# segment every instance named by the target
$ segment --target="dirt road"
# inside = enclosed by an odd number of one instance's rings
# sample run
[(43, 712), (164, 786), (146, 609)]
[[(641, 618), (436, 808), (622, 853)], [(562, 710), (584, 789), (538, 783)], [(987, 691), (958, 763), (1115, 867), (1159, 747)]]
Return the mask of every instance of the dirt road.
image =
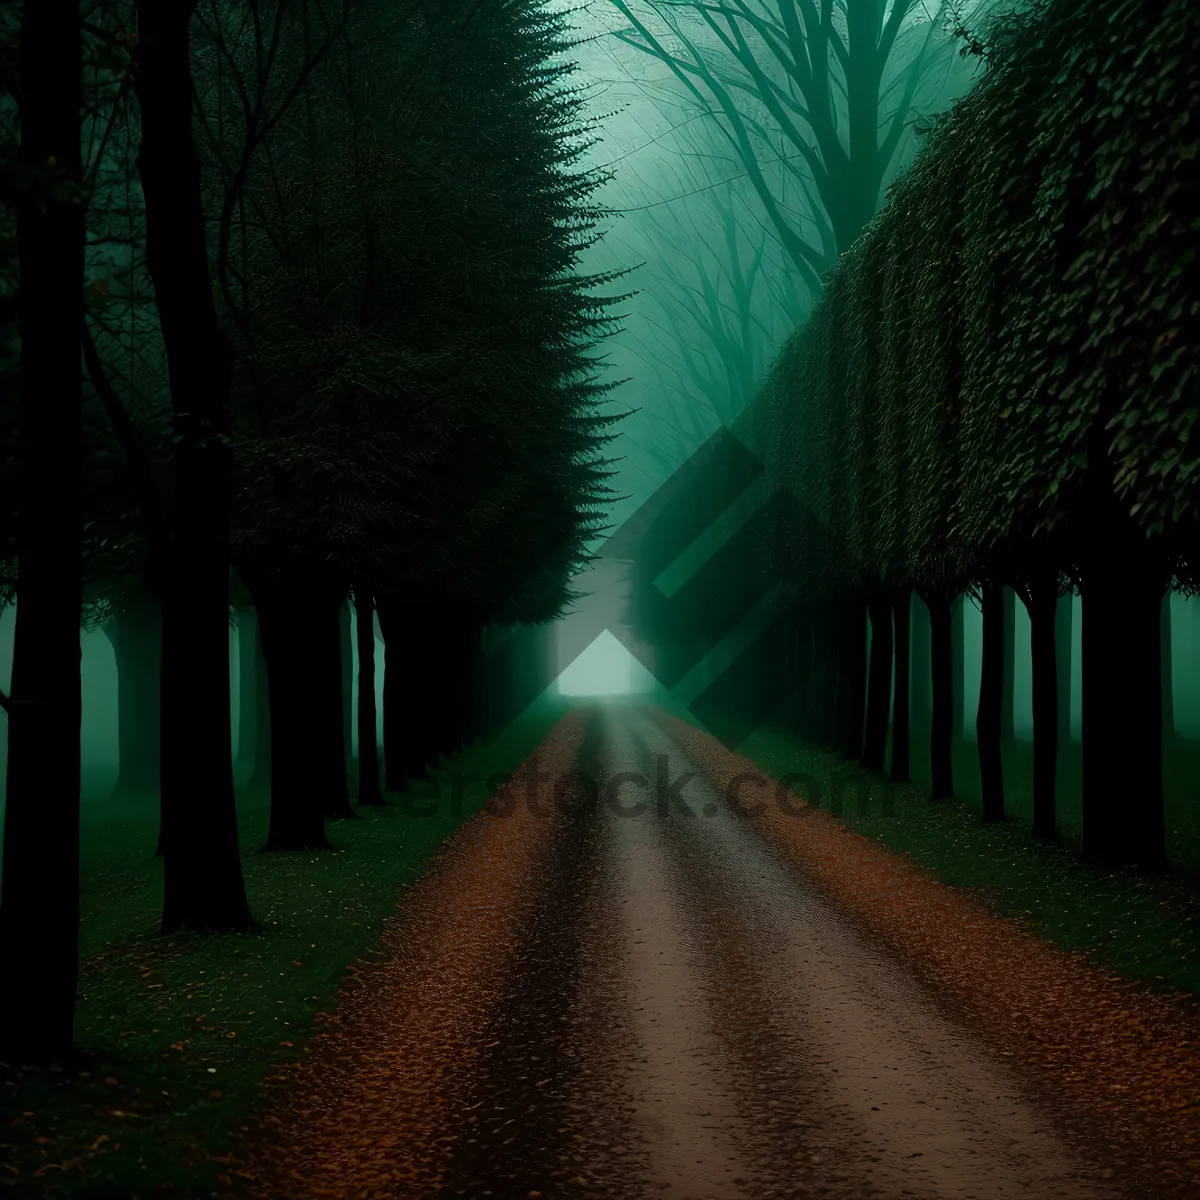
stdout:
[(280, 1077), (267, 1101), (269, 1133), (245, 1150), (240, 1175), (251, 1193), (311, 1197), (665, 1197), (671, 1200), (798, 1197), (977, 1200), (1150, 1196), (1145, 1184), (1106, 1161), (1009, 1055), (979, 1033), (907, 963), (842, 910), (753, 824), (665, 723), (638, 709), (614, 708), (573, 715), (492, 812), (468, 824), (401, 907), (381, 962), (363, 985), (351, 991), (297, 1075)]

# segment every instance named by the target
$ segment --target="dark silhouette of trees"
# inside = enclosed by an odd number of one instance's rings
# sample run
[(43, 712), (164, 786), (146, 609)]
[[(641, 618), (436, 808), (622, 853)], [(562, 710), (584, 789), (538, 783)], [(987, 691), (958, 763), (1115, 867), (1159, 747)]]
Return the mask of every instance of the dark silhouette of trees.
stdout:
[(237, 608), (240, 689), (239, 726), (239, 760), (253, 758), (253, 768), (249, 780), (250, 786), (260, 788), (268, 786), (270, 774), (270, 735), (267, 678), (256, 614), (247, 591), (246, 602)]
[[(575, 270), (602, 214), (588, 200), (600, 177), (574, 166), (593, 137), (561, 59), (567, 25), (535, 0), (474, 15), (475, 5), (356, 6), (353, 30), (340, 8), (274, 5), (249, 42), (227, 36), (247, 12), (139, 0), (133, 71), (118, 26), (90, 28), (103, 56), (105, 96), (85, 98), (79, 75), (85, 47), (77, 3), (26, 3), (20, 37), (20, 154), (3, 145), (0, 193), (18, 217), (19, 299), (12, 301), (13, 260), (0, 261), (0, 407), (20, 428), (5, 440), (0, 486), (0, 595), (19, 599), (12, 693), (2, 697), (10, 734), (0, 952), (22, 966), (22, 986), (3, 990), (0, 1054), (17, 1062), (70, 1056), (77, 968), (80, 625), (107, 625), (119, 663), (123, 786), (161, 790), (165, 931), (245, 929), (252, 924), (241, 873), (233, 787), (229, 698), (230, 561), (236, 558), (242, 627), (243, 749), (272, 758), (272, 847), (325, 846), (325, 819), (347, 815), (344, 640), (338, 619), (353, 581), (360, 608), (360, 803), (381, 800), (375, 745), (372, 597), (404, 598), (419, 620), (397, 631), (392, 673), (411, 690), (403, 644), (418, 639), (437, 687), (425, 700), (425, 720), (402, 728), (403, 762), (420, 770), (513, 708), (487, 702), (482, 649), (485, 626), (550, 621), (573, 596), (569, 584), (610, 494), (599, 450), (613, 437), (590, 348), (612, 326), (606, 276), (583, 278)], [(101, 149), (89, 177), (80, 154), (80, 115), (93, 122)], [(139, 141), (135, 190), (120, 142)], [(98, 235), (85, 255), (85, 199)], [(222, 123), (232, 111), (243, 124), (238, 138)], [(161, 686), (161, 744), (153, 725)]]
[(981, 588), (982, 634), (981, 675), (976, 730), (982, 787), (982, 814), (985, 821), (1005, 819), (1002, 763), (1003, 685), (1005, 637), (1003, 585), (993, 581), (985, 581)]
[(118, 677), (118, 699), (119, 787), (129, 793), (158, 794), (160, 782), (160, 696), (161, 618), (157, 599), (144, 591), (130, 589), (114, 603), (112, 615), (104, 629), (113, 648)]
[[(325, 747), (345, 743), (342, 722), (301, 707), (305, 684), (321, 699), (336, 692), (338, 610), (353, 580), (369, 587), (390, 652), (383, 691), (386, 786), (420, 776), (460, 744), (482, 624), (548, 620), (570, 599), (567, 585), (606, 493), (595, 451), (611, 437), (588, 347), (611, 323), (595, 290), (610, 278), (578, 278), (573, 263), (593, 239), (598, 213), (585, 204), (600, 176), (571, 168), (591, 138), (561, 67), (540, 67), (562, 49), (565, 26), (535, 3), (465, 14), (415, 3), (398, 16), (367, 4), (345, 12), (310, 3), (279, 24), (272, 53), (256, 57), (240, 12), (206, 15), (206, 78), (213, 80), (204, 129), (219, 225), (216, 271), (223, 313), (237, 346), (235, 564), (254, 597), (271, 683), (273, 848), (319, 848), (325, 835), (302, 790), (321, 793), (321, 816), (348, 815), (346, 788), (324, 778)], [(240, 78), (258, 100), (220, 105), (215, 94)], [(307, 655), (298, 663), (291, 647), (303, 628)]]
[(890, 778), (896, 782), (908, 782), (910, 769), (910, 736), (911, 622), (911, 591), (900, 589), (894, 593), (893, 604), (894, 636), (894, 686)]
[(79, 924), (80, 658), (79, 633), (83, 596), (83, 423), (79, 333), (82, 322), (85, 221), (81, 135), (83, 31), (79, 0), (28, 0), (21, 12), (17, 94), (20, 130), (16, 197), (19, 285), (16, 306), (21, 342), (19, 389), (19, 510), (15, 529), (17, 614), (11, 692), (0, 698), (10, 726), (0, 919), (0, 960), (20, 967), (21, 978), (0, 990), (0, 1054), (11, 1061), (60, 1061), (73, 1055)]
[(868, 608), (871, 632), (868, 678), (868, 699), (864, 737), (863, 764), (881, 772), (884, 768), (892, 696), (893, 640), (893, 608), (890, 598), (882, 596), (870, 600)]
[[(758, 384), (752, 287), (763, 260), (762, 232), (769, 230), (791, 269), (772, 271), (771, 290), (777, 300), (788, 290), (791, 320), (803, 316), (802, 293), (815, 302), (834, 263), (854, 245), (908, 145), (908, 128), (931, 96), (943, 92), (948, 79), (934, 80), (935, 67), (945, 64), (961, 75), (972, 65), (953, 51), (945, 5), (851, 3), (773, 4), (750, 0), (714, 4), (666, 0), (636, 6), (613, 0), (613, 8), (629, 23), (615, 36), (668, 68), (689, 106), (706, 115), (703, 126), (678, 140), (705, 148), (696, 158), (741, 166), (728, 182), (724, 224), (737, 234), (732, 182), (745, 178), (755, 199), (746, 254), (724, 253), (716, 282), (701, 263), (693, 281), (678, 273), (666, 322), (682, 350), (687, 386), (725, 418), (741, 409), (740, 394)], [(883, 656), (891, 639), (907, 641), (908, 629), (896, 628), (894, 614), (909, 583), (906, 565), (889, 565), (882, 578), (859, 577), (854, 591), (824, 578), (817, 587), (836, 611), (820, 614), (810, 601), (788, 617), (788, 638), (799, 642), (817, 625), (839, 631), (822, 642), (837, 647), (839, 670), (818, 656), (804, 672), (808, 690), (819, 673), (839, 680), (829, 738), (847, 757), (882, 762), (891, 705), (882, 685), (863, 698), (870, 669), (864, 658), (868, 608), (884, 636), (874, 654)], [(867, 350), (842, 358), (852, 376), (860, 365), (874, 371), (877, 341), (896, 346), (880, 368), (903, 380), (907, 327), (880, 322), (874, 331), (853, 323), (845, 332)], [(777, 544), (769, 552), (802, 589), (815, 586), (804, 563), (809, 548), (792, 540), (785, 555)], [(855, 539), (878, 536), (883, 521), (893, 550), (899, 546), (897, 527), (875, 506), (854, 511)], [(895, 407), (880, 406), (880, 425), (872, 435), (896, 442)], [(940, 789), (949, 795), (949, 743), (940, 744), (934, 758), (946, 764)], [(895, 474), (888, 479), (893, 498), (902, 495), (903, 483)], [(853, 484), (841, 495), (852, 506), (861, 489)], [(825, 481), (830, 488), (843, 487), (836, 472)], [(694, 190), (709, 191), (709, 181), (696, 178)], [(938, 730), (951, 728), (942, 718), (940, 687)], [(676, 192), (689, 196), (685, 173)], [(906, 749), (896, 767), (906, 777)], [(865, 460), (845, 459), (848, 471)], [(817, 489), (805, 493), (811, 510)], [(837, 570), (856, 571), (849, 561)]]
[(353, 770), (352, 739), (352, 720), (353, 714), (352, 699), (355, 684), (353, 662), (354, 649), (352, 643), (352, 614), (349, 599), (345, 597), (339, 610), (339, 657), (341, 672), (339, 693), (342, 701), (343, 741), (346, 759), (346, 771), (348, 792), (356, 786)]
[[(120, 660), (123, 724), (132, 732), (142, 703), (160, 685), (164, 929), (237, 930), (252, 926), (240, 868), (230, 742), (229, 627), (242, 623), (243, 739), (259, 774), (272, 753), (272, 847), (326, 846), (325, 820), (348, 814), (344, 688), (346, 653), (338, 616), (353, 585), (360, 603), (363, 803), (381, 800), (374, 749), (372, 601), (404, 602), (419, 619), (397, 630), (392, 673), (411, 689), (403, 645), (418, 640), (438, 678), (424, 722), (402, 728), (404, 762), (423, 767), (514, 710), (518, 696), (490, 702), (482, 650), (487, 627), (551, 621), (574, 596), (570, 585), (611, 493), (601, 449), (614, 434), (591, 348), (613, 326), (610, 275), (581, 276), (576, 267), (603, 214), (588, 201), (601, 178), (577, 164), (594, 137), (569, 78), (567, 23), (538, 0), (503, 6), (390, 5), (182, 6), (139, 0), (136, 46), (107, 11), (89, 31), (104, 79), (86, 98), (79, 79), (85, 43), (77, 5), (27, 4), (21, 36), (21, 154), (3, 148), (2, 199), (19, 214), (20, 303), (11, 302), (14, 261), (0, 259), (0, 407), (20, 419), (19, 438), (6, 435), (0, 483), (0, 596), (19, 599), (13, 693), (2, 697), (11, 732), (0, 947), (30, 978), (4, 993), (5, 1029), (19, 1040), (21, 1060), (61, 1058), (71, 1050), (78, 917), (79, 629), (107, 624)], [(125, 754), (126, 782), (153, 783), (155, 756)], [(88, 175), (80, 158), (80, 115), (100, 149)], [(162, 641), (157, 671), (151, 615), (161, 603)], [(85, 198), (97, 233), (85, 255)]]
[[(1197, 199), (1188, 164), (1196, 148), (1183, 115), (1193, 68), (1168, 49), (1198, 18), (1180, 3), (1165, 13), (1107, 1), (1083, 8), (1051, 0), (996, 22), (982, 41), (988, 70), (971, 93), (931, 126), (924, 148), (890, 191), (889, 203), (843, 255), (812, 318), (784, 349), (740, 428), (773, 479), (817, 519), (767, 531), (760, 553), (791, 571), (809, 602), (829, 604), (839, 670), (817, 676), (838, 716), (837, 749), (854, 754), (862, 701), (867, 703), (865, 762), (881, 767), (884, 658), (893, 658), (899, 688), (906, 655), (881, 636), (870, 688), (860, 667), (864, 606), (871, 606), (873, 631), (899, 630), (913, 592), (929, 610), (932, 790), (935, 797), (952, 795), (951, 744), (961, 720), (961, 603), (969, 591), (981, 595), (985, 636), (977, 727), (986, 819), (1005, 816), (1002, 746), (1011, 735), (1013, 607), (1018, 596), (1030, 616), (1034, 706), (1034, 828), (1040, 836), (1055, 833), (1055, 758), (1066, 727), (1063, 594), (1078, 588), (1083, 604), (1083, 854), (1107, 861), (1154, 866), (1165, 854), (1161, 785), (1163, 593), (1170, 587), (1191, 587), (1196, 514), (1191, 476), (1199, 458), (1187, 409), (1196, 327), (1188, 290), (1195, 281)], [(1162, 90), (1139, 67), (1154, 49), (1175, 86)], [(907, 774), (894, 726), (892, 770)]]
[(383, 803), (377, 737), (377, 715), (375, 673), (375, 603), (368, 584), (361, 582), (354, 587), (354, 602), (356, 621), (356, 636), (359, 667), (357, 682), (358, 694), (357, 732), (358, 740), (358, 789), (357, 800), (360, 805), (379, 805)]
[(164, 574), (162, 616), (162, 794), (164, 869), (164, 931), (181, 927), (218, 930), (245, 929), (250, 923), (239, 855), (233, 781), (229, 676), (229, 453), (232, 346), (219, 328), (211, 281), (200, 167), (192, 136), (193, 80), (189, 30), (195, 5), (139, 0), (135, 87), (140, 109), (141, 140), (137, 162), (145, 202), (147, 257), (168, 365), (174, 434), (170, 529)]

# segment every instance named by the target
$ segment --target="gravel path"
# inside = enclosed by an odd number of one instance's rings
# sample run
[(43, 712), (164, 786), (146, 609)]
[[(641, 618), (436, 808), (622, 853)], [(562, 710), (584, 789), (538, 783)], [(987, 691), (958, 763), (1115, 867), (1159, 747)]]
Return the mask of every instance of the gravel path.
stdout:
[(466, 1196), (700, 1200), (800, 1197), (973, 1200), (1158, 1196), (1089, 1147), (1019, 1063), (802, 870), (784, 846), (727, 801), (718, 772), (670, 722), (637, 709), (616, 708), (570, 714), (510, 788), (513, 811), (479, 815), (452, 839), (429, 874), (407, 893), (385, 938), (385, 953), (296, 1069), (277, 1077), (264, 1100), (263, 1126), (239, 1156), (240, 1195), (361, 1198)]

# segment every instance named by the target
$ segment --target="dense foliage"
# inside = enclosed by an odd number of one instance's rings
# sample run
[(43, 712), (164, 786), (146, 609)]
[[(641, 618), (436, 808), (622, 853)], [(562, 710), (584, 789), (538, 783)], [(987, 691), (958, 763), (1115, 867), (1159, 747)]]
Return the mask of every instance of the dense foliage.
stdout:
[[(7, 41), (0, 63), (11, 95), (0, 103), (0, 199), (18, 211), (16, 256), (8, 214), (0, 221), (0, 413), (21, 412), (20, 429), (0, 444), (0, 597), (20, 596), (12, 688), (0, 700), (13, 720), (5, 816), (4, 939), (34, 936), (25, 914), (53, 904), (59, 937), (41, 929), (54, 1012), (29, 1035), (47, 1059), (70, 1047), (77, 895), (70, 882), (51, 891), (55, 863), (69, 876), (78, 845), (79, 777), (43, 754), (47, 739), (75, 739), (79, 708), (78, 624), (104, 625), (118, 660), (122, 787), (158, 794), (164, 874), (163, 930), (252, 928), (239, 853), (231, 739), (229, 621), (239, 622), (243, 724), (252, 728), (259, 779), (271, 776), (270, 849), (323, 849), (326, 819), (349, 817), (350, 593), (359, 614), (360, 801), (381, 803), (375, 729), (375, 614), (391, 647), (383, 714), (388, 785), (398, 788), (531, 699), (507, 659), (491, 681), (483, 650), (489, 625), (547, 623), (562, 611), (611, 491), (602, 449), (616, 434), (594, 347), (615, 325), (608, 288), (623, 272), (587, 276), (578, 267), (605, 213), (591, 199), (604, 176), (579, 165), (596, 135), (571, 74), (569, 17), (542, 0), (498, 4), (324, 0), (246, 4), (217, 0), (57, 0), (57, 16), (30, 2), (21, 11), (19, 80)], [(56, 422), (64, 437), (79, 424), (78, 468), (64, 461), (60, 484), (82, 477), (81, 501), (49, 503)], [(38, 132), (37, 63), (81, 81), (78, 98), (58, 87), (55, 132)], [(58, 255), (52, 306), (25, 276), (40, 254)], [(38, 1001), (31, 991), (7, 1026), (31, 1029)], [(59, 162), (45, 147), (72, 143), (78, 130), (82, 153)], [(57, 711), (29, 693), (52, 679)], [(37, 833), (62, 812), (63, 843)], [(35, 634), (49, 610), (58, 615), (54, 639)], [(64, 537), (68, 516), (84, 539)]]
[[(930, 125), (915, 160), (890, 190), (887, 204), (842, 255), (811, 318), (783, 347), (756, 401), (735, 427), (765, 468), (759, 495), (776, 499), (743, 528), (733, 508), (720, 521), (726, 563), (716, 591), (741, 596), (739, 612), (790, 580), (762, 662), (813, 692), (806, 733), (874, 766), (882, 766), (895, 675), (894, 775), (907, 778), (910, 596), (922, 597), (929, 617), (913, 686), (932, 687), (931, 771), (935, 798), (952, 794), (950, 741), (961, 722), (961, 667), (955, 668), (955, 599), (969, 593), (982, 603), (984, 631), (978, 735), (987, 818), (1004, 816), (999, 747), (1011, 674), (1012, 593), (1026, 604), (1031, 623), (1035, 740), (1034, 828), (1052, 837), (1061, 680), (1054, 613), (1061, 593), (1072, 588), (1083, 595), (1084, 849), (1098, 857), (1142, 862), (1162, 860), (1160, 607), (1166, 588), (1194, 588), (1197, 454), (1197, 243), (1200, 236), (1197, 107), (1200, 71), (1186, 49), (1200, 34), (1200, 14), (1192, 4), (1046, 0), (1016, 9), (964, 43), (964, 54), (983, 53), (987, 69), (971, 92)], [(710, 587), (672, 610), (672, 620), (711, 646), (729, 632), (729, 613)], [(653, 572), (643, 572), (634, 593), (646, 637), (671, 641), (646, 599)], [(760, 670), (738, 704), (775, 694)], [(1125, 800), (1132, 793), (1142, 797), (1133, 822)], [(873, 636), (868, 680), (867, 614)]]
[[(606, 489), (595, 453), (616, 418), (600, 412), (607, 388), (597, 382), (588, 350), (613, 324), (596, 289), (610, 280), (579, 277), (574, 268), (601, 215), (588, 201), (601, 177), (574, 166), (591, 138), (570, 83), (564, 22), (537, 3), (486, 6), (412, 3), (395, 12), (373, 5), (354, 6), (312, 71), (293, 28), (301, 97), (267, 133), (252, 126), (225, 94), (224, 59), (253, 74), (254, 42), (238, 33), (250, 16), (232, 8), (211, 42), (212, 211), (221, 211), (218, 268), (225, 311), (238, 335), (239, 563), (302, 558), (308, 571), (337, 562), (343, 582), (370, 576), (378, 588), (469, 609), (480, 619), (546, 620), (560, 610)], [(224, 202), (247, 145), (254, 150), (237, 209)]]
[(1075, 573), (1089, 522), (1110, 512), (1096, 497), (1111, 497), (1142, 531), (1165, 542), (1192, 532), (1198, 512), (1193, 481), (1200, 445), (1195, 436), (1196, 251), (1200, 220), (1194, 165), (1200, 140), (1194, 121), (1200, 76), (1183, 47), (1200, 32), (1196, 7), (1176, 2), (1163, 9), (1111, 0), (1095, 4), (1057, 3), (993, 31), (985, 79), (933, 127), (920, 154), (892, 191), (890, 202), (833, 274), (820, 310), (780, 357), (754, 411), (752, 442), (775, 476), (821, 510), (831, 545), (788, 549), (809, 585), (834, 596), (886, 586), (960, 585), (997, 557), (1022, 560), (1046, 552)]

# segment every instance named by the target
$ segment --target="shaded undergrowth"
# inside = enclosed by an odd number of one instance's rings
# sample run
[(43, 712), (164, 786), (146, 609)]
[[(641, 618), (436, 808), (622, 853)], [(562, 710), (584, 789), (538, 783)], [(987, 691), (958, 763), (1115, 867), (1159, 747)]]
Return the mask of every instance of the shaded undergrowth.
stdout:
[[(418, 877), (443, 840), (531, 753), (565, 709), (559, 701), (537, 704), (494, 740), (469, 747), (433, 774), (433, 781), (391, 796), (388, 807), (359, 809), (360, 819), (331, 825), (332, 851), (309, 854), (261, 853), (268, 817), (267, 795), (249, 788), (239, 791), (239, 822), (247, 889), (259, 931), (216, 936), (158, 935), (162, 864), (152, 856), (158, 825), (154, 803), (118, 796), (85, 810), (82, 875), (81, 976), (76, 1039), (94, 1058), (82, 1069), (38, 1069), (0, 1064), (0, 1185), (11, 1197), (78, 1196), (94, 1200), (154, 1196), (208, 1196), (218, 1184), (229, 1135), (243, 1127), (267, 1071), (301, 1054), (304, 1043), (336, 1003), (338, 986), (354, 961), (370, 957), (401, 891)], [(8, 985), (19, 984), (19, 970), (6, 978)]]

